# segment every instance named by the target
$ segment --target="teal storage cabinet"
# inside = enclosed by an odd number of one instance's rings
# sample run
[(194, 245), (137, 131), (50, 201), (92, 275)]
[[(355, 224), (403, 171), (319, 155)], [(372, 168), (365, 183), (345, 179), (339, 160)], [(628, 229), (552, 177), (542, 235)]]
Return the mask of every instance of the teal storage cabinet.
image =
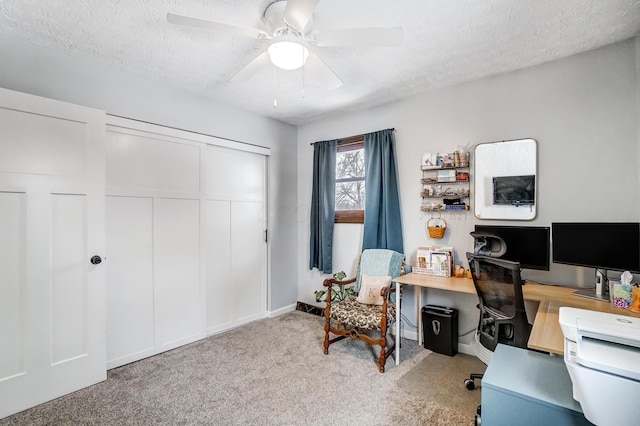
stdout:
[(572, 398), (572, 384), (562, 357), (554, 356), (499, 344), (496, 348), (482, 380), (482, 405), (481, 420), (483, 426), (530, 426), (546, 425), (561, 426), (592, 425), (583, 415), (579, 403)]

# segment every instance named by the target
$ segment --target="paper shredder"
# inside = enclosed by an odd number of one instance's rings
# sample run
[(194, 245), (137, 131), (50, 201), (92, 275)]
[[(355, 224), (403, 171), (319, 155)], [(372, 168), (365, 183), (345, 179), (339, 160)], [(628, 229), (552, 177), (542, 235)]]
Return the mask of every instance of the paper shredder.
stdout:
[(422, 308), (423, 336), (424, 348), (429, 349), (437, 353), (453, 356), (457, 354), (458, 350), (458, 311), (453, 308), (434, 305), (427, 305)]

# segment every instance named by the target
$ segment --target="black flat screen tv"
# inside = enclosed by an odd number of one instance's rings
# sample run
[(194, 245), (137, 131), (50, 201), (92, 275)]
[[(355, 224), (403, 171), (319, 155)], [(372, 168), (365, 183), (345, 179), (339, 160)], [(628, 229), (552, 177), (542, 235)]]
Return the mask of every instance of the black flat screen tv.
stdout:
[(535, 205), (535, 175), (524, 175), (522, 176), (503, 176), (493, 177), (493, 205), (512, 205), (516, 206), (525, 205)]
[(569, 223), (552, 223), (552, 251), (553, 262), (557, 263), (588, 267), (605, 270), (640, 272), (640, 223), (623, 222), (613, 223), (586, 223), (573, 222)]
[(550, 264), (550, 227), (544, 227), (508, 226), (490, 225), (475, 225), (475, 231), (482, 232), (498, 236), (504, 240), (506, 245), (506, 253), (499, 258), (506, 260), (519, 262), (522, 268), (548, 271)]

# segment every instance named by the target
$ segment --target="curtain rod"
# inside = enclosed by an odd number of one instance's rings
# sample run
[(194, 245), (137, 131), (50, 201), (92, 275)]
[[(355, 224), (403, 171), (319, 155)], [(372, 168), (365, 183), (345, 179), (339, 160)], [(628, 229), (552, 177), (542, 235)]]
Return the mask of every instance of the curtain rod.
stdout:
[[(365, 134), (361, 134), (359, 135), (355, 135), (347, 137), (340, 138), (337, 140), (353, 138), (360, 136), (362, 136)], [(391, 128), (387, 129), (383, 129), (385, 130), (388, 130), (395, 131), (395, 128)], [(312, 145), (319, 142), (313, 142), (309, 144)]]

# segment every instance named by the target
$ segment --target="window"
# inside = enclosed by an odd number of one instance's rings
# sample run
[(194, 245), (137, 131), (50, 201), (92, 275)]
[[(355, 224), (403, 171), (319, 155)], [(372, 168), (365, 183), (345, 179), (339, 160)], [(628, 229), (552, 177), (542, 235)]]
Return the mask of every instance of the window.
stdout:
[(336, 159), (335, 217), (335, 223), (364, 223), (365, 189), (365, 176), (364, 139), (363, 135), (338, 140)]

